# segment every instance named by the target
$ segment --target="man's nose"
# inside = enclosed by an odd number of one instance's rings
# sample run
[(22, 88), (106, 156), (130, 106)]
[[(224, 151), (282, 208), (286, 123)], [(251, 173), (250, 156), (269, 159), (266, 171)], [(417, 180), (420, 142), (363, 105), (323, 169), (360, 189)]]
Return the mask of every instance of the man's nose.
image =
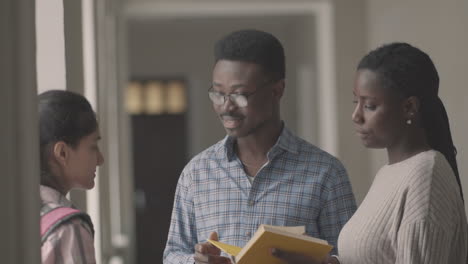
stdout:
[(236, 108), (237, 108), (237, 106), (235, 102), (233, 100), (229, 95), (224, 95), (224, 99), (223, 110), (228, 111), (232, 110)]

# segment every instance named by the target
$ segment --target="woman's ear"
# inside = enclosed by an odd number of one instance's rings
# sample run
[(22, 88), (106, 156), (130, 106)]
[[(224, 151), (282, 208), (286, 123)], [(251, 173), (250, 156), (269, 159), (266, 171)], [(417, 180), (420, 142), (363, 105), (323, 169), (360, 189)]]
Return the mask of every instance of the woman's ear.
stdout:
[(53, 155), (55, 159), (59, 164), (63, 166), (66, 165), (69, 154), (69, 147), (66, 143), (62, 141), (59, 141), (55, 143), (53, 147)]
[(409, 120), (414, 120), (419, 113), (420, 105), (420, 100), (415, 96), (411, 96), (407, 98), (406, 98), (403, 105), (404, 114), (406, 119)]

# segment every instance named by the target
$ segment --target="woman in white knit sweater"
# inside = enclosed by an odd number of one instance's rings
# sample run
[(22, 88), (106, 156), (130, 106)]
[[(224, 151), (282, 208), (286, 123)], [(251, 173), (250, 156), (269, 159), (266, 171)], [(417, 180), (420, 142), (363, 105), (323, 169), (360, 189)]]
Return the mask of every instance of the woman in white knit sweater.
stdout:
[(456, 150), (453, 144), (447, 114), (442, 102), (438, 96), (439, 80), (437, 71), (430, 57), (420, 50), (406, 43), (392, 43), (376, 49), (365, 56), (359, 64), (353, 92), (356, 106), (352, 115), (357, 134), (367, 148), (386, 148), (388, 155), (388, 164), (379, 170), (367, 195), (355, 214), (343, 228), (339, 236), (338, 247), (339, 256), (331, 256), (324, 260), (315, 260), (277, 249), (272, 249), (272, 254), (291, 264), (339, 263), (344, 264), (385, 264), (389, 263), (436, 264), (448, 263), (452, 264), (467, 263), (467, 223), (456, 157)]

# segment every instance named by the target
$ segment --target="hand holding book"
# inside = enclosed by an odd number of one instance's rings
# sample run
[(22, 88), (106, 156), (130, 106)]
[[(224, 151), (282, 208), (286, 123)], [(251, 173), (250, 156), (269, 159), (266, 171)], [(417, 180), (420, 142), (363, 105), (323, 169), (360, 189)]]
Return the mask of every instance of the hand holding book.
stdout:
[[(231, 256), (237, 264), (279, 264), (284, 262), (271, 254), (270, 249), (278, 249), (278, 252), (289, 252), (287, 256), (303, 255), (304, 259), (314, 260), (312, 259), (320, 260), (325, 259), (332, 248), (326, 241), (308, 236), (303, 234), (306, 229), (303, 227), (282, 227), (265, 225), (261, 225), (247, 244), (242, 248), (225, 244), (221, 242), (208, 239), (208, 241)], [(314, 262), (309, 263), (314, 264)]]
[(303, 255), (304, 254), (283, 251), (275, 248), (270, 249), (271, 254), (276, 257), (283, 260), (285, 263), (290, 264), (340, 264), (336, 257), (328, 255), (324, 260), (320, 261), (314, 258)]
[[(232, 264), (232, 263), (229, 258), (224, 257), (220, 256), (221, 250), (210, 243), (208, 242), (204, 242), (206, 243), (199, 243), (195, 245), (195, 252), (194, 259), (196, 264), (202, 263), (219, 264)], [(216, 232), (212, 232), (208, 240), (211, 241), (218, 241), (218, 235)]]

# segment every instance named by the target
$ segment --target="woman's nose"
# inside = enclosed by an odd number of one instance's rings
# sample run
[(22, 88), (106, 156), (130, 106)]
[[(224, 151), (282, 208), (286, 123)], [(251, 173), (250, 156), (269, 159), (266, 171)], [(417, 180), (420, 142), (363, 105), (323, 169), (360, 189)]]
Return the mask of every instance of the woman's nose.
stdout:
[(361, 110), (359, 104), (356, 104), (356, 106), (352, 114), (352, 121), (356, 123), (362, 123), (363, 119), (362, 120), (362, 115)]

